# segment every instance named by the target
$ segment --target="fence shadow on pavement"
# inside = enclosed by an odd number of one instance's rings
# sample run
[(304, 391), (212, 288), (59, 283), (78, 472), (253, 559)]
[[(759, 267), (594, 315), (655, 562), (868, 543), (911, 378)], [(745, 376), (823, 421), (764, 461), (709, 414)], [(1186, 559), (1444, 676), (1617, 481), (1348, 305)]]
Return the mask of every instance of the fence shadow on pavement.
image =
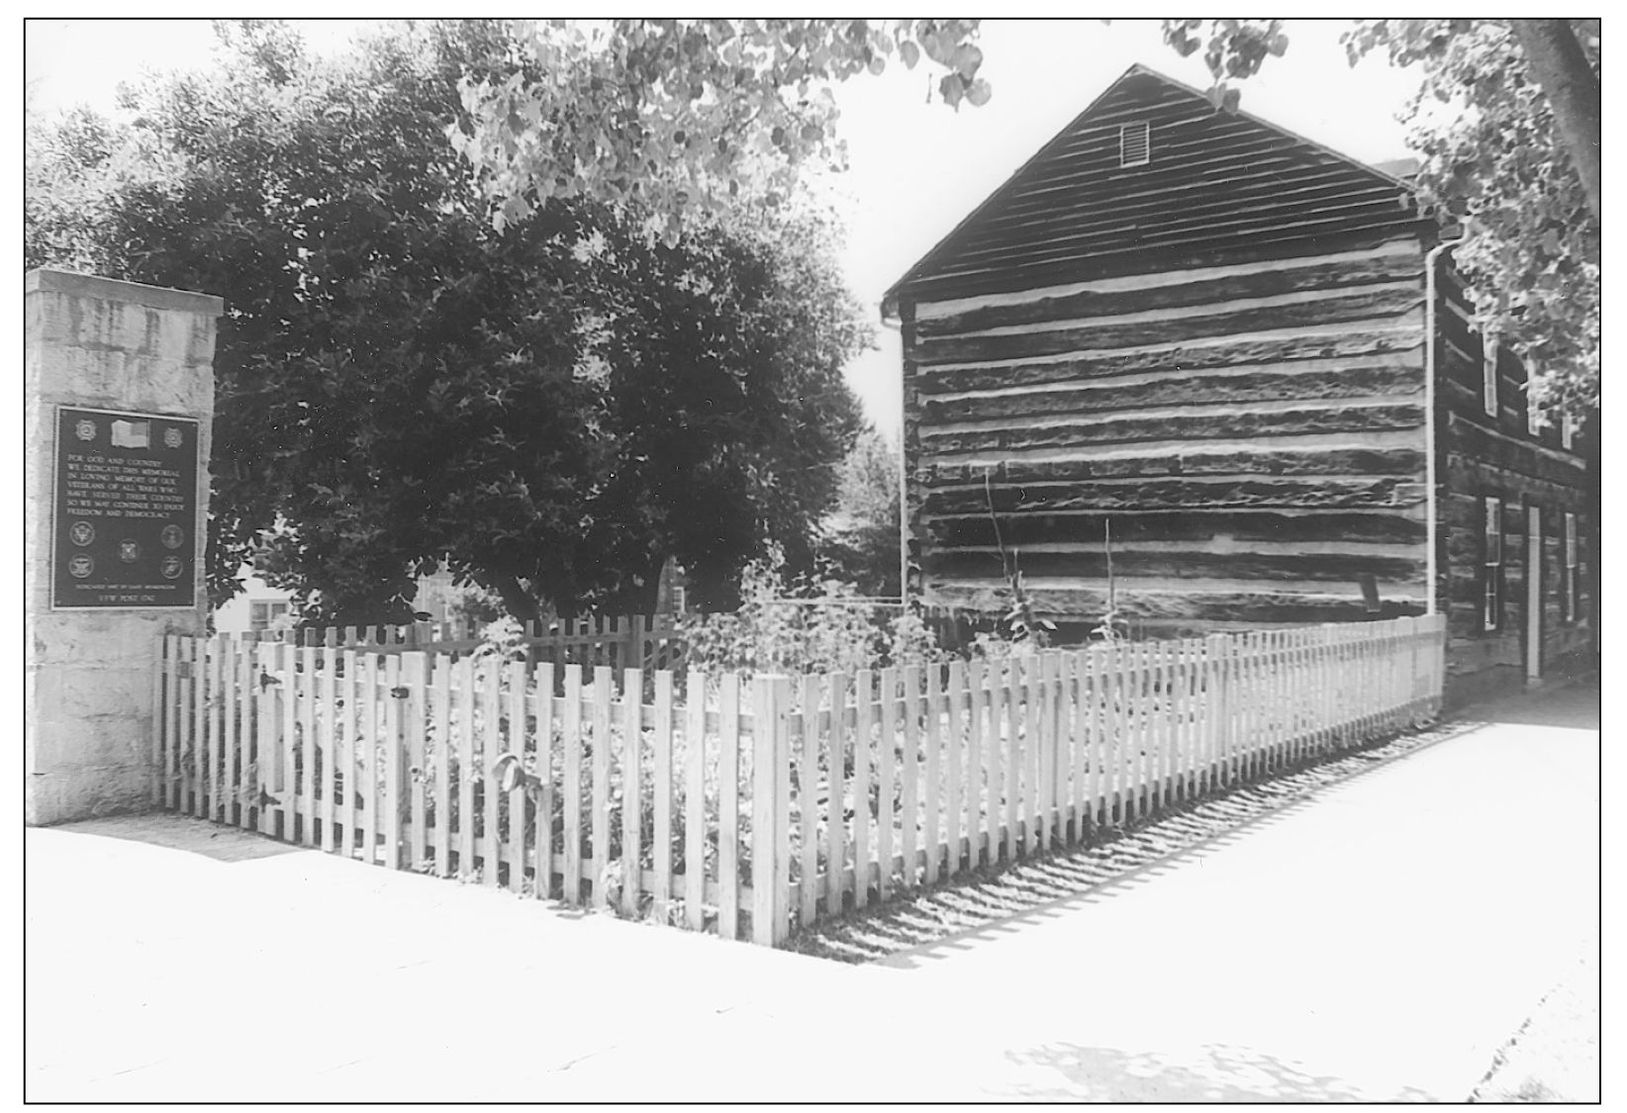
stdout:
[(54, 829), (75, 834), (147, 844), (154, 847), (197, 854), (222, 863), (235, 863), (310, 851), (300, 847), (200, 819), (159, 813), (102, 818), (62, 825)]
[(1364, 1092), (1339, 1077), (1314, 1075), (1252, 1049), (1221, 1045), (1205, 1045), (1200, 1056), (1179, 1057), (1157, 1052), (1053, 1043), (1007, 1053), (1007, 1058), (1018, 1067), (1035, 1068), (1036, 1076), (1051, 1071), (1055, 1080), (1013, 1084), (1000, 1096), (1017, 1101), (1223, 1102), (1429, 1101), (1430, 1095), (1410, 1087), (1388, 1094)]
[(1108, 868), (1112, 871), (1104, 876), (1075, 868), (1068, 854), (1038, 861), (995, 879), (994, 883), (1022, 901), (1026, 897), (1027, 905), (988, 922), (883, 958), (885, 965), (903, 968), (917, 966), (975, 946), (981, 940), (1016, 933), (1034, 924), (1062, 917), (1080, 907), (1112, 900), (1128, 891), (1156, 883), (1161, 878), (1230, 847), (1256, 831), (1289, 820), (1316, 803), (1306, 795), (1217, 834), (1212, 834), (1179, 849), (1155, 853), (1150, 859), (1138, 857)]
[(1110, 901), (1128, 890), (1156, 883), (1162, 876), (1221, 851), (1262, 829), (1289, 819), (1318, 804), (1323, 790), (1372, 773), (1396, 760), (1481, 728), (1482, 721), (1450, 720), (1402, 741), (1348, 753), (1277, 780), (1266, 780), (1204, 800), (1108, 839), (1009, 865), (924, 892), (902, 904), (872, 908), (869, 914), (817, 927), (809, 936), (793, 940), (793, 949), (845, 961), (879, 961), (899, 969), (928, 964), (986, 939), (1021, 931), (1026, 926), (1063, 916), (1081, 905)]

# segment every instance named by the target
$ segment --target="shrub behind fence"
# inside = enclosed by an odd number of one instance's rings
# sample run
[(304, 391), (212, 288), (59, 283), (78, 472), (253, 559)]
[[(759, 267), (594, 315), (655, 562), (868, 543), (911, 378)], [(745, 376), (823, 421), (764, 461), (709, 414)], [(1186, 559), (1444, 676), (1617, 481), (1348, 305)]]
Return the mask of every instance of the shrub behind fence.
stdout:
[[(577, 664), (592, 667), (605, 664), (615, 669), (636, 668), (647, 671), (675, 668), (683, 663), (684, 647), (676, 614), (585, 617), (543, 620), (521, 625), (518, 643), (532, 663)], [(486, 642), (470, 623), (425, 623), (396, 625), (365, 625), (292, 628), (259, 634), (257, 640), (278, 642), (299, 647), (350, 648), (386, 655), (414, 651), (458, 657), (474, 652)]]

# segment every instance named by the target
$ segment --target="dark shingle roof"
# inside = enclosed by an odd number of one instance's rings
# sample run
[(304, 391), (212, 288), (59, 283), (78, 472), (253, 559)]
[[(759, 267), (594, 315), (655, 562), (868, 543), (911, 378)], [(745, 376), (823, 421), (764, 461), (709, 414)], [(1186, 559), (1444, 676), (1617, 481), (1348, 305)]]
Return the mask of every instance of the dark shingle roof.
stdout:
[[(1297, 242), (1411, 231), (1423, 225), (1404, 180), (1245, 113), (1217, 113), (1203, 93), (1139, 65), (1132, 66), (901, 278), (885, 295), (883, 312), (895, 312), (898, 297), (946, 297), (1157, 268), (1178, 259), (1197, 265), (1241, 252), (1290, 253)], [(1120, 125), (1143, 121), (1150, 125), (1151, 160), (1146, 165), (1120, 166)]]

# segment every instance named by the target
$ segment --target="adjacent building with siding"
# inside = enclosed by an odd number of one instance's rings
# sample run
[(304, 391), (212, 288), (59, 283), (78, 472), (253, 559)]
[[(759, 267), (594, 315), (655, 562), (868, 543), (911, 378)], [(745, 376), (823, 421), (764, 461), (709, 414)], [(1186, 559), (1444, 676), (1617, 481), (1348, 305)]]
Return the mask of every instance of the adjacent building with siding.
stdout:
[(1012, 551), (1038, 611), (1076, 634), (1100, 621), (1109, 603), (1104, 537), (1110, 521), (1116, 606), (1133, 628), (1150, 635), (1448, 612), (1455, 691), (1542, 672), (1592, 643), (1588, 545), (1596, 515), (1583, 437), (1527, 423), (1520, 361), (1503, 352), (1486, 361), (1436, 223), (1420, 214), (1408, 183), (1244, 113), (1217, 113), (1202, 93), (1139, 66), (1127, 71), (890, 289), (882, 311), (902, 324), (906, 465), (905, 558), (909, 591), (928, 603), (980, 613), (1003, 611), (1011, 599), (999, 549)]

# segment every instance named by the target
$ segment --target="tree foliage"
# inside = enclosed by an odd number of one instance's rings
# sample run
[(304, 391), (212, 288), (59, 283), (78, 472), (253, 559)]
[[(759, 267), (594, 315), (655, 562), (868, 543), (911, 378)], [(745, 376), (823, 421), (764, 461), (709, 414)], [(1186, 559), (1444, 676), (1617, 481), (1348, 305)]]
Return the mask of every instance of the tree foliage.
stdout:
[[(673, 554), (696, 574), (703, 603), (727, 603), (738, 567), (768, 539), (779, 540), (796, 568), (811, 560), (812, 523), (828, 507), (859, 418), (839, 368), (866, 338), (830, 261), (831, 228), (796, 200), (797, 169), (810, 159), (843, 162), (830, 83), (928, 59), (944, 104), (987, 101), (975, 20), (787, 20), (438, 22), (382, 34), (336, 62), (314, 62), (282, 26), (248, 20), (224, 26), (235, 60), (215, 74), (149, 80), (128, 93), (128, 125), (80, 112), (28, 135), (24, 259), (222, 294), (229, 305), (219, 345), (210, 580), (217, 597), (230, 591), (239, 561), (271, 537), (262, 561), (292, 587), (320, 590), (323, 617), (376, 619), (408, 609), (414, 574), (439, 561), (501, 596), (522, 617), (546, 599), (566, 609), (652, 593), (661, 561)], [(1426, 75), (1409, 117), (1422, 161), (1419, 197), (1466, 236), (1454, 254), (1482, 321), (1539, 369), (1538, 397), (1573, 412), (1598, 403), (1599, 212), (1581, 144), (1599, 75), (1599, 21), (1364, 20), (1345, 38), (1352, 62), (1377, 48)], [(1235, 87), (1289, 45), (1276, 20), (1169, 20), (1165, 38), (1184, 55), (1203, 49), (1218, 108), (1237, 107)]]
[(668, 554), (691, 568), (702, 603), (726, 604), (739, 568), (773, 538), (806, 564), (812, 527), (835, 494), (836, 470), (860, 423), (840, 368), (868, 337), (830, 259), (833, 231), (805, 208), (735, 209), (726, 220), (694, 221), (670, 244), (649, 236), (647, 212), (582, 196), (550, 199), (522, 226), (500, 233), (446, 132), (469, 125), (456, 86), (472, 74), (499, 81), (514, 72), (515, 47), (503, 24), (462, 21), (390, 29), (335, 60), (313, 59), (278, 25), (236, 25), (233, 62), (215, 72), (153, 79), (126, 92), (126, 125), (78, 113), (31, 140), (25, 262), (88, 268), (118, 277), (221, 294), (229, 306), (219, 334), (209, 571), (214, 596), (229, 595), (244, 557), (313, 600), (316, 618), (373, 622), (409, 614), (415, 576), (444, 561), (456, 576), (500, 593), (512, 614), (529, 618), (545, 600), (568, 612), (584, 605), (645, 606)]
[(1184, 58), (1201, 49), (1213, 80), (1209, 93), (1210, 102), (1218, 109), (1235, 113), (1240, 105), (1240, 90), (1230, 82), (1247, 78), (1258, 72), (1267, 57), (1281, 57), (1288, 48), (1288, 38), (1279, 19), (1236, 20), (1171, 19), (1164, 21), (1164, 40)]
[(517, 46), (527, 65), (505, 74), (472, 75), (462, 84), (467, 121), (450, 133), (455, 146), (477, 168), (485, 194), (496, 201), (499, 227), (524, 217), (551, 198), (642, 202), (666, 219), (669, 234), (676, 235), (686, 211), (718, 211), (744, 190), (774, 205), (793, 188), (800, 163), (812, 158), (845, 165), (845, 148), (834, 131), (838, 114), (830, 85), (862, 73), (880, 74), (894, 55), (911, 69), (924, 57), (943, 71), (935, 86), (943, 103), (981, 105), (991, 96), (987, 82), (977, 76), (982, 60), (975, 20), (862, 20), (761, 19), (656, 20), (623, 19), (604, 21), (557, 20), (516, 23)]
[[(1422, 202), (1447, 222), (1463, 227), (1464, 241), (1451, 253), (1476, 307), (1479, 327), (1514, 349), (1536, 372), (1532, 392), (1542, 408), (1581, 417), (1599, 404), (1601, 224), (1548, 97), (1531, 73), (1519, 36), (1506, 20), (1386, 20), (1363, 23), (1345, 39), (1353, 59), (1374, 48), (1385, 47), (1395, 64), (1420, 64), (1425, 82), (1403, 115), (1421, 163), (1415, 184)], [(1599, 21), (1577, 21), (1573, 29), (1596, 82), (1600, 62)]]
[(853, 584), (827, 580), (816, 583), (807, 578), (787, 574), (781, 554), (774, 550), (748, 566), (743, 573), (740, 606), (730, 613), (686, 614), (679, 625), (689, 667), (715, 671), (821, 673), (938, 662), (947, 659), (932, 631), (913, 610), (874, 606), (856, 595)]
[(844, 462), (836, 505), (823, 524), (820, 556), (829, 577), (854, 585), (860, 595), (895, 597), (901, 596), (900, 540), (901, 536), (901, 463), (897, 446), (872, 427), (861, 433)]
[[(452, 140), (476, 169), (500, 223), (519, 219), (550, 197), (650, 200), (675, 235), (686, 212), (707, 211), (755, 182), (770, 203), (807, 158), (843, 164), (831, 84), (864, 72), (878, 73), (895, 56), (912, 67), (924, 56), (944, 70), (937, 91), (947, 105), (988, 100), (976, 20), (675, 20), (529, 23), (522, 30), (523, 49), (534, 70), (466, 80), (463, 88), (469, 123)], [(1486, 331), (1496, 333), (1538, 369), (1538, 400), (1573, 413), (1597, 404), (1599, 21), (1384, 19), (1357, 21), (1345, 40), (1352, 64), (1377, 47), (1396, 65), (1422, 67), (1424, 87), (1407, 115), (1423, 165), (1416, 182), (1422, 202), (1466, 232), (1455, 258)], [(1182, 56), (1200, 52), (1214, 80), (1209, 94), (1217, 109), (1236, 110), (1242, 82), (1290, 48), (1284, 22), (1276, 19), (1166, 19), (1163, 37)], [(1437, 101), (1453, 106), (1451, 114), (1428, 110)]]
[[(1541, 409), (1580, 418), (1598, 406), (1600, 359), (1600, 206), (1598, 191), (1600, 21), (1453, 19), (1358, 20), (1342, 38), (1351, 66), (1378, 49), (1396, 66), (1419, 66), (1424, 80), (1402, 115), (1421, 166), (1413, 182), (1421, 204), (1463, 235), (1452, 259), (1476, 307), (1479, 328), (1515, 350), (1535, 372), (1531, 390)], [(1185, 56), (1201, 50), (1215, 83), (1210, 95), (1217, 106), (1235, 110), (1240, 99), (1234, 81), (1245, 79), (1289, 45), (1279, 20), (1169, 20), (1164, 39)]]

